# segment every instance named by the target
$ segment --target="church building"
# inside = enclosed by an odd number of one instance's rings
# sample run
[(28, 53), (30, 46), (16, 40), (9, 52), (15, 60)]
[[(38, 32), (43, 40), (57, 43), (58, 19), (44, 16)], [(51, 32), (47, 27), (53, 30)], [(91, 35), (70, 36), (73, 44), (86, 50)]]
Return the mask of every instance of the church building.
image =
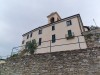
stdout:
[[(48, 22), (48, 24), (41, 26), (30, 31), (22, 35), (23, 36), (22, 45), (22, 46), (26, 45), (26, 43), (35, 39), (38, 45), (38, 47), (35, 53), (48, 53), (50, 52), (65, 51), (79, 49), (83, 49), (87, 48), (87, 45), (84, 37), (82, 33), (88, 30), (86, 27), (84, 28), (81, 17), (80, 18), (80, 14), (73, 15), (62, 19), (57, 12), (55, 12), (51, 13), (51, 14), (47, 16)], [(24, 46), (23, 49), (25, 48)]]

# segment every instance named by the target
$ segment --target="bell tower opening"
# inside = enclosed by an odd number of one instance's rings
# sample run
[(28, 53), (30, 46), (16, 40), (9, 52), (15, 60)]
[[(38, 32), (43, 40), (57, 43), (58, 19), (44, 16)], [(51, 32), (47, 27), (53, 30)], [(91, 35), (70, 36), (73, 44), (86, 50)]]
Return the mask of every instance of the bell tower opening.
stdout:
[(48, 20), (48, 23), (54, 23), (56, 21), (61, 20), (61, 18), (57, 12), (55, 12), (51, 13), (51, 14), (47, 16)]
[(50, 20), (51, 23), (54, 23), (54, 18), (53, 16)]

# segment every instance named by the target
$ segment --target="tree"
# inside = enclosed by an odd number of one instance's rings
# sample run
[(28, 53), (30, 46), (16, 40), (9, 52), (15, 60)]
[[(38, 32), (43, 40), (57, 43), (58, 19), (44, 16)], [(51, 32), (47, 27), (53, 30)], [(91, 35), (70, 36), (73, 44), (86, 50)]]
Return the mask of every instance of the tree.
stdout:
[(34, 54), (34, 52), (35, 52), (37, 48), (37, 44), (35, 39), (27, 43), (26, 44), (25, 48), (30, 54)]

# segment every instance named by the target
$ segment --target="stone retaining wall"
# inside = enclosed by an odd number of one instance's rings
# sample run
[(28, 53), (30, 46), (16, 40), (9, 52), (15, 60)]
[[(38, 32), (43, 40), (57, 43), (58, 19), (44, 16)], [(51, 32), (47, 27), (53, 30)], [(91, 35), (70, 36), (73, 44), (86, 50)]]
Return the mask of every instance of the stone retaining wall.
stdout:
[(31, 56), (18, 57), (9, 59), (6, 60), (6, 64), (4, 64), (0, 65), (0, 75), (100, 75), (100, 47), (96, 48), (91, 48), (79, 50), (67, 51), (62, 52), (58, 52), (43, 54), (39, 54)]
[(82, 34), (85, 36), (85, 38), (88, 48), (95, 47), (100, 47), (100, 29), (96, 29), (96, 30), (87, 31)]

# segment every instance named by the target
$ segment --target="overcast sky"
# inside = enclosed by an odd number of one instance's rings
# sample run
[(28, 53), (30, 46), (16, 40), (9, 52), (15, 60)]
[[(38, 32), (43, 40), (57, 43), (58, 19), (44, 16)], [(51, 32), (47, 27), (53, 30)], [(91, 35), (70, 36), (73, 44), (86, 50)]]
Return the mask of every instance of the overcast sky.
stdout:
[(46, 16), (53, 12), (57, 11), (62, 18), (64, 18), (78, 13), (80, 14), (82, 18), (83, 24), (88, 26), (93, 25), (94, 25), (93, 18), (94, 18), (98, 26), (100, 26), (100, 0), (0, 0), (0, 56), (6, 56), (10, 54), (11, 53), (11, 49), (14, 47), (21, 45), (22, 38), (22, 34), (39, 26), (41, 26), (47, 24), (47, 20)]

